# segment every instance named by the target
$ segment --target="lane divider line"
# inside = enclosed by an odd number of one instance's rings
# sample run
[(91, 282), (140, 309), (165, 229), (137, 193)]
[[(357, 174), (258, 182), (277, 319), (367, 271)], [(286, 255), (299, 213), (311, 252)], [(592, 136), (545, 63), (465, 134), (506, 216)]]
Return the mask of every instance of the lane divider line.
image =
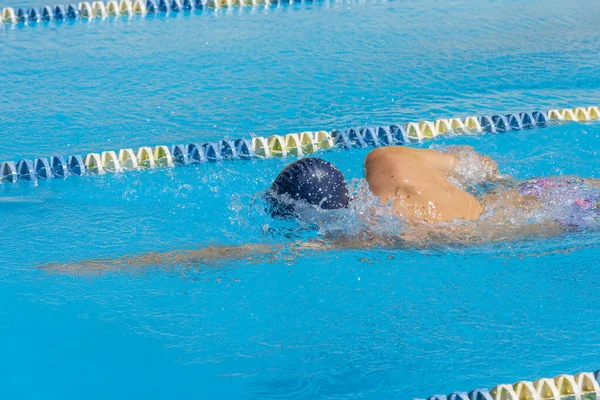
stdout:
[(155, 14), (174, 14), (182, 12), (192, 12), (210, 9), (250, 7), (256, 8), (260, 7), (265, 8), (273, 6), (277, 7), (288, 4), (311, 3), (319, 0), (132, 0), (110, 0), (106, 1), (95, 1), (89, 2), (85, 1), (74, 4), (58, 5), (47, 5), (39, 7), (5, 7), (0, 12), (0, 24), (34, 24), (44, 22), (78, 20), (105, 19), (109, 17), (130, 17), (136, 15), (145, 16)]
[(137, 149), (126, 148), (115, 151), (68, 156), (54, 155), (49, 158), (37, 158), (33, 160), (5, 161), (0, 164), (0, 182), (12, 182), (86, 175), (101, 175), (107, 173), (120, 173), (127, 170), (135, 170), (159, 168), (169, 168), (181, 165), (228, 160), (246, 160), (258, 158), (285, 157), (289, 156), (300, 157), (319, 151), (333, 148), (348, 149), (405, 145), (433, 139), (440, 135), (460, 135), (496, 133), (545, 127), (550, 124), (573, 121), (584, 122), (600, 119), (599, 107), (593, 106), (588, 108), (555, 109), (545, 112), (539, 111), (525, 112), (503, 115), (488, 115), (414, 122), (397, 125), (355, 128), (340, 130), (292, 133), (285, 135), (274, 135), (267, 137), (257, 136), (232, 140), (223, 139), (216, 142), (177, 144), (169, 147), (162, 145), (151, 147), (144, 146)]
[(427, 400), (543, 400), (563, 400), (568, 399), (573, 400), (600, 399), (600, 370), (594, 373), (588, 372), (583, 372), (573, 375), (562, 374), (550, 379), (544, 377), (533, 382), (527, 381), (520, 381), (513, 384), (504, 384), (498, 385), (489, 390), (484, 388), (480, 389), (476, 389), (468, 393), (464, 392), (454, 392), (448, 395), (434, 395), (427, 398)]

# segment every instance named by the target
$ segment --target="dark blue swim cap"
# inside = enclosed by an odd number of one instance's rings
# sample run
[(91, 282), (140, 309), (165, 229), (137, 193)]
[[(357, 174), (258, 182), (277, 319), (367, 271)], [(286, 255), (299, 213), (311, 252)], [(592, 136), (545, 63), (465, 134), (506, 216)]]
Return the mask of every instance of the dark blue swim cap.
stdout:
[(301, 203), (308, 204), (323, 209), (334, 209), (347, 208), (349, 201), (349, 195), (342, 172), (329, 162), (316, 158), (305, 158), (296, 161), (285, 168), (274, 181), (266, 197), (270, 205), (270, 212), (273, 217), (281, 217), (295, 216), (296, 206)]

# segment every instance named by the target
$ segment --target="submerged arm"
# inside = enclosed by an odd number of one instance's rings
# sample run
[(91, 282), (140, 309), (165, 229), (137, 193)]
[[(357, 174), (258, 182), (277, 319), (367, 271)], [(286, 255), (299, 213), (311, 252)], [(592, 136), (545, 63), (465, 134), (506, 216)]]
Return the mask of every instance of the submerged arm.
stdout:
[(153, 267), (161, 267), (166, 268), (184, 266), (191, 267), (205, 265), (212, 265), (220, 261), (244, 260), (251, 262), (277, 253), (286, 248), (281, 244), (256, 244), (250, 245), (210, 246), (196, 250), (178, 250), (162, 252), (153, 252), (136, 255), (131, 255), (115, 258), (108, 258), (85, 260), (76, 262), (58, 263), (50, 263), (39, 266), (38, 268), (49, 272), (80, 274), (96, 274), (113, 271), (130, 271)]
[(360, 236), (358, 237), (346, 237), (317, 239), (301, 242), (270, 244), (215, 245), (193, 250), (177, 250), (162, 252), (153, 252), (136, 255), (131, 255), (114, 258), (104, 258), (62, 263), (48, 263), (36, 267), (42, 270), (55, 273), (91, 275), (117, 271), (128, 272), (156, 267), (165, 269), (182, 267), (187, 268), (212, 267), (222, 262), (240, 261), (252, 263), (269, 262), (275, 262), (296, 257), (302, 252), (315, 251), (324, 251), (338, 249), (354, 249), (375, 246), (385, 244), (380, 238)]

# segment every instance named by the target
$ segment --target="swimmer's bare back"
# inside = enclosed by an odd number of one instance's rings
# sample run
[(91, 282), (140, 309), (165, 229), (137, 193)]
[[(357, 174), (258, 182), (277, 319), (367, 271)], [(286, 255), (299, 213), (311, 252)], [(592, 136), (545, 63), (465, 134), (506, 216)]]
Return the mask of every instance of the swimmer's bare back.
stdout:
[(395, 210), (405, 219), (427, 222), (442, 222), (456, 219), (475, 220), (483, 213), (484, 209), (478, 200), (472, 195), (452, 184), (448, 178), (457, 161), (456, 157), (451, 154), (431, 150), (402, 147), (377, 148), (369, 153), (365, 161), (365, 176), (372, 192), (381, 199), (382, 203), (392, 202)]

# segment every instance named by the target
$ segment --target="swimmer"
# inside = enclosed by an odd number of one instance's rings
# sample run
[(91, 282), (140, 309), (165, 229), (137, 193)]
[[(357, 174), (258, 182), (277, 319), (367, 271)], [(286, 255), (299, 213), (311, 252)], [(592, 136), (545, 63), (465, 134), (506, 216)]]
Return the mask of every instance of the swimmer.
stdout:
[[(408, 226), (405, 231), (396, 235), (365, 234), (358, 237), (331, 237), (306, 243), (294, 243), (293, 248), (300, 251), (305, 250), (386, 246), (417, 248), (440, 244), (460, 244), (512, 239), (527, 236), (547, 237), (600, 221), (600, 180), (571, 177), (538, 178), (520, 182), (509, 176), (500, 174), (497, 164), (490, 157), (478, 154), (471, 146), (456, 146), (444, 151), (398, 147), (377, 148), (368, 154), (364, 163), (365, 180), (371, 192), (384, 205), (388, 205), (394, 217), (402, 220)], [(311, 209), (320, 212), (327, 210), (341, 210), (351, 207), (353, 201), (342, 172), (331, 163), (317, 158), (304, 158), (291, 163), (276, 178), (265, 196), (271, 216), (278, 219), (302, 218), (302, 210)], [(175, 265), (211, 263), (216, 260), (248, 259), (273, 256), (283, 249), (285, 245), (243, 245), (239, 246), (217, 246), (196, 250), (155, 253), (117, 259), (88, 261), (65, 265), (51, 264), (43, 267), (48, 270), (78, 271), (83, 268), (99, 271), (125, 267), (144, 267), (148, 265)], [(531, 214), (549, 204), (558, 204), (562, 207), (553, 219), (542, 219), (519, 225), (514, 215), (509, 214), (509, 209)]]
[[(417, 219), (427, 222), (450, 221), (456, 219), (476, 220), (485, 210), (479, 200), (450, 181), (451, 177), (456, 176), (457, 157), (451, 154), (430, 150), (401, 147), (377, 148), (369, 153), (364, 164), (365, 178), (373, 194), (379, 197), (383, 203), (391, 202), (398, 215), (409, 221)], [(306, 157), (291, 164), (283, 170), (275, 180), (267, 196), (272, 208), (272, 216), (282, 218), (293, 215), (295, 204), (307, 203), (321, 209), (337, 209), (347, 207), (350, 200), (347, 187), (342, 173), (332, 164), (320, 159)], [(489, 158), (480, 156), (479, 160), (487, 166), (486, 175), (482, 180), (490, 180), (499, 176), (496, 164)]]
[[(431, 245), (432, 241), (439, 244), (464, 244), (531, 236), (553, 236), (571, 229), (600, 223), (600, 179), (571, 177), (538, 178), (520, 182), (510, 176), (500, 174), (497, 163), (488, 156), (480, 155), (471, 146), (454, 146), (443, 152), (434, 150), (403, 147), (378, 148), (368, 153), (364, 165), (365, 179), (372, 194), (378, 197), (382, 204), (390, 204), (396, 217), (402, 219), (408, 228), (398, 237), (369, 237), (374, 245), (391, 244), (396, 247), (419, 247)], [(306, 204), (320, 209), (348, 208), (351, 201), (342, 173), (332, 164), (322, 160), (308, 158), (299, 160), (286, 167), (275, 180), (267, 196), (272, 216), (276, 218), (300, 217), (294, 214), (295, 208), (303, 209)], [(516, 224), (507, 211), (519, 210), (522, 215), (541, 209), (553, 203), (559, 203), (562, 207), (556, 219), (533, 221), (526, 224)], [(346, 237), (337, 240), (337, 245), (350, 242), (362, 247), (365, 243), (363, 237), (358, 243)], [(492, 209), (486, 218), (480, 217)]]

